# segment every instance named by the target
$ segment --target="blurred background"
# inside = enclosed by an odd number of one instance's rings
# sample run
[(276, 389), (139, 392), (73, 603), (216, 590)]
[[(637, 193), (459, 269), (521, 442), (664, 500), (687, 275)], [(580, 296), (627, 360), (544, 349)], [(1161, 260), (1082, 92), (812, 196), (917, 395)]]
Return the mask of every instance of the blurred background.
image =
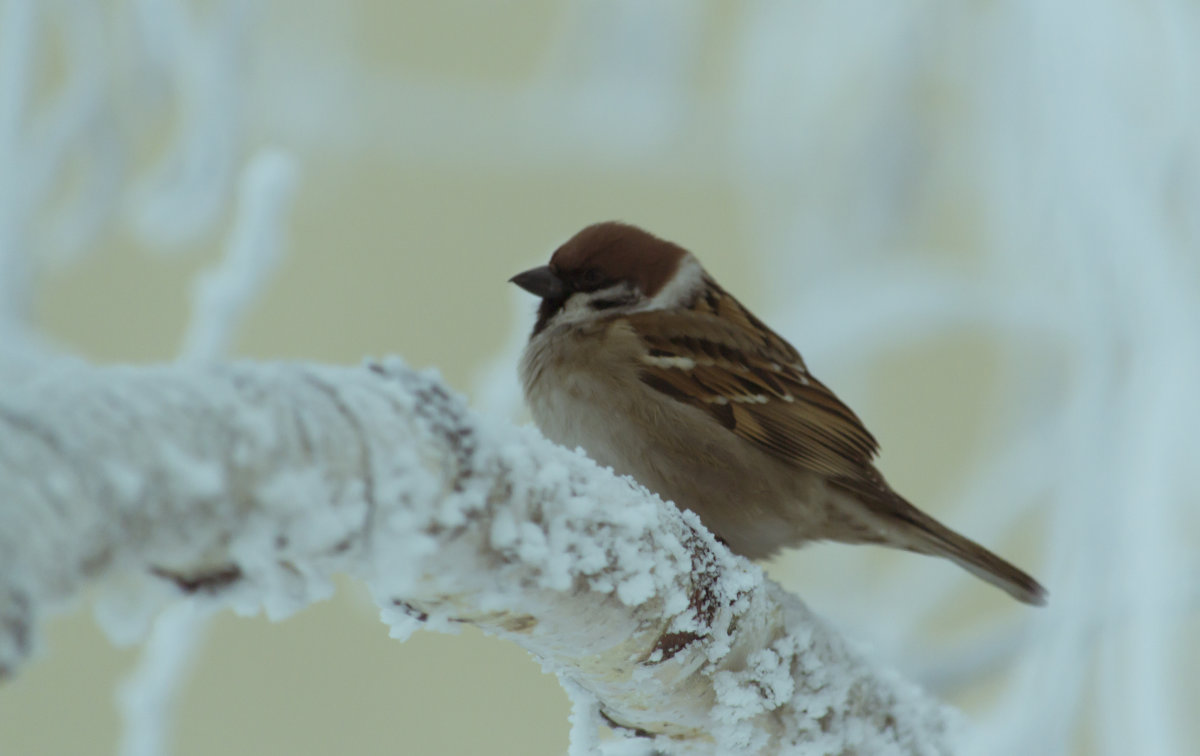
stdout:
[[(479, 408), (525, 423), (514, 368), (535, 304), (506, 282), (584, 225), (609, 218), (630, 221), (692, 249), (716, 278), (799, 347), (814, 372), (856, 409), (883, 444), (882, 470), (914, 502), (1035, 573), (1052, 592), (1048, 609), (1024, 608), (945, 562), (864, 547), (816, 546), (772, 562), (769, 572), (886, 663), (966, 711), (972, 754), (1172, 754), (1193, 752), (1199, 696), (1196, 431), (1200, 352), (1200, 6), (1185, 0), (820, 2), (347, 0), (0, 0), (0, 388), (65, 353), (102, 363), (224, 357), (352, 362), (389, 353), (438, 370)], [(471, 631), (391, 642), (363, 588), (344, 581), (336, 597), (280, 623), (220, 614), (141, 668), (175, 722), (160, 737), (172, 754), (563, 754), (567, 746), (567, 697), (521, 650)], [(142, 646), (114, 648), (83, 603), (47, 621), (39, 657), (0, 691), (0, 755), (153, 753), (122, 734), (119, 689), (138, 666)], [(229, 342), (205, 338), (204, 272), (243, 258), (257, 265)]]

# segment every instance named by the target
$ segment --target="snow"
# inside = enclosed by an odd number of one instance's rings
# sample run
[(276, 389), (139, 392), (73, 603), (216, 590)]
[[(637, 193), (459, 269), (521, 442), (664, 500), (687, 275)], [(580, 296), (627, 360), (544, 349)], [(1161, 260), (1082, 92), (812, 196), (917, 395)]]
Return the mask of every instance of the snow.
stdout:
[[(56, 7), (20, 1), (3, 3), (0, 48), (0, 220), (0, 367), (6, 388), (50, 371), (78, 369), (80, 364), (43, 343), (24, 323), (37, 266), (77, 256), (129, 209), (143, 232), (174, 243), (194, 239), (217, 224), (241, 146), (231, 137), (237, 124), (227, 118), (235, 104), (239, 75), (238, 55), (230, 55), (230, 41), (245, 34), (244, 3), (227, 3), (206, 34), (180, 4), (137, 2), (131, 10), (140, 23), (126, 54), (147, 59), (131, 67), (150, 80), (160, 75), (181, 85), (170, 91), (189, 104), (157, 174), (136, 190), (120, 185), (131, 178), (121, 160), (127, 153), (122, 126), (157, 119), (134, 116), (118, 127), (112, 92), (122, 85), (101, 54), (97, 37), (109, 26), (89, 4)], [(284, 150), (267, 147), (251, 156), (243, 173), (233, 228), (222, 262), (197, 280), (192, 318), (180, 358), (200, 362), (223, 357), (248, 304), (259, 294), (280, 255), (284, 226), (296, 179), (296, 161)], [(119, 752), (126, 756), (162, 753), (176, 692), (185, 679), (208, 614), (189, 604), (172, 604), (156, 623), (138, 668), (119, 694), (126, 729)], [(209, 450), (127, 437), (123, 429), (100, 445), (93, 490), (110, 491), (115, 501), (136, 502), (159, 489), (145, 475), (146, 465), (157, 466), (170, 482), (168, 497), (216, 500), (230, 487), (219, 457)], [(113, 576), (95, 592), (96, 619), (113, 641), (126, 645), (142, 638), (158, 613), (178, 596), (161, 580), (131, 572)], [(28, 114), (29, 83), (38, 76), (33, 49), (39, 29), (61, 25), (64, 83), (34, 129), (20, 123)], [(268, 599), (252, 602), (280, 618), (333, 590), (327, 580), (291, 579), (277, 584)], [(245, 412), (233, 456), (245, 458), (274, 433), (259, 413)], [(80, 482), (73, 475), (47, 470), (46, 491), (64, 512), (83, 514), (71, 498)], [(134, 102), (172, 109), (171, 98), (135, 85), (122, 93)], [(242, 531), (239, 541), (247, 568), (270, 533)], [(39, 209), (66, 186), (70, 187), (47, 229), (38, 227)], [(85, 519), (77, 526), (97, 538), (111, 535), (111, 523)], [(186, 391), (165, 401), (168, 409), (187, 406), (195, 394)], [(188, 533), (179, 533), (167, 552), (189, 553)], [(137, 442), (144, 454), (121, 460), (115, 449)], [(49, 542), (28, 546), (51, 554), (60, 544)], [(92, 410), (101, 425), (112, 416), (104, 407)], [(194, 129), (206, 107), (208, 111), (207, 129)], [(13, 654), (0, 639), (0, 659)], [(118, 517), (138, 517), (128, 506)], [(100, 549), (101, 558), (123, 560)], [(245, 612), (248, 601), (230, 602)]]
[[(206, 604), (281, 619), (332, 594), (336, 572), (365, 581), (394, 637), (406, 638), (417, 628), (456, 633), (467, 622), (528, 648), (547, 668), (587, 690), (574, 720), (577, 734), (596, 726), (592, 698), (617, 722), (665, 728), (665, 735), (711, 732), (720, 743), (745, 749), (792, 739), (853, 735), (856, 720), (894, 709), (917, 722), (912, 732), (894, 735), (876, 725), (861, 730), (862, 744), (939, 739), (941, 706), (890, 680), (881, 686), (874, 671), (754, 567), (717, 544), (695, 519), (579, 454), (550, 444), (534, 431), (479, 418), (437, 378), (392, 359), (358, 368), (293, 365), (236, 364), (89, 368), (48, 377), (3, 401), (36, 409), (37, 434), (74, 439), (70, 449), (25, 446), (28, 423), (0, 431), (0, 519), (29, 537), (0, 555), (29, 579), (38, 614), (93, 583), (100, 586), (97, 611), (127, 641), (184, 585)], [(92, 463), (103, 471), (141, 465), (143, 485), (88, 489)], [(788, 722), (833, 690), (825, 705), (839, 712), (834, 726), (793, 730)], [(59, 491), (20, 485), (23, 476), (64, 466), (64, 452), (74, 473)], [(181, 632), (177, 642), (157, 635), (150, 648), (175, 648), (170, 667), (186, 669), (187, 634), (173, 621), (158, 633)], [(50, 507), (47, 497), (71, 507), (71, 518), (30, 524), (15, 514)], [(96, 551), (111, 556), (88, 567), (64, 554)], [(139, 527), (92, 529), (116, 512)], [(109, 441), (116, 434), (158, 440), (152, 448)], [(21, 474), (4, 466), (16, 448), (25, 450)], [(806, 669), (804, 690), (792, 686), (792, 668)], [(242, 435), (241, 453), (230, 454), (225, 439)], [(261, 433), (262, 417), (274, 418), (275, 433)], [(146, 684), (164, 690), (164, 678), (148, 674)], [(131, 742), (159, 737), (151, 731), (130, 734)], [(42, 548), (38, 539), (53, 539), (54, 549)], [(0, 425), (11, 415), (0, 402)]]
[(594, 695), (565, 675), (559, 675), (559, 681), (573, 704), (570, 716), (570, 743), (567, 756), (595, 756), (599, 748), (598, 734), (601, 722), (599, 715), (599, 703)]

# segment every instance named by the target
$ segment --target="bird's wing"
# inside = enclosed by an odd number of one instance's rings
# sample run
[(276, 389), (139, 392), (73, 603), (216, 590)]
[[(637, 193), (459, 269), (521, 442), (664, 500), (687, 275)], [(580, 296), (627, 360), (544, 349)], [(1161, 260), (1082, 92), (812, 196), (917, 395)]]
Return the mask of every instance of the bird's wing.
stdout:
[(640, 375), (642, 382), (672, 398), (703, 410), (730, 432), (792, 465), (828, 476), (851, 488), (876, 489), (881, 481), (871, 462), (879, 446), (857, 416), (823, 384), (809, 374), (798, 352), (712, 281), (690, 309), (662, 310), (623, 316), (645, 346)]

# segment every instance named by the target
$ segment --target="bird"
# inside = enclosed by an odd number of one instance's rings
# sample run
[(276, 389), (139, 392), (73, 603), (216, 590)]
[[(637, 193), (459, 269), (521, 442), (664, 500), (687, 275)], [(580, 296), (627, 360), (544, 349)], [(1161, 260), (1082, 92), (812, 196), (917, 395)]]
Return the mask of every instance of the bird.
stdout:
[(855, 413), (809, 371), (799, 352), (717, 283), (689, 250), (632, 225), (610, 220), (585, 227), (552, 252), (549, 263), (517, 274), (510, 281), (540, 299), (536, 321), (519, 363), (520, 381), (532, 418), (544, 436), (562, 446), (581, 447), (597, 463), (634, 479), (661, 497), (695, 513), (706, 528), (734, 552), (755, 560), (817, 540), (883, 545), (948, 559), (1027, 605), (1044, 605), (1048, 594), (1035, 578), (917, 508), (893, 490), (873, 462), (880, 446)]

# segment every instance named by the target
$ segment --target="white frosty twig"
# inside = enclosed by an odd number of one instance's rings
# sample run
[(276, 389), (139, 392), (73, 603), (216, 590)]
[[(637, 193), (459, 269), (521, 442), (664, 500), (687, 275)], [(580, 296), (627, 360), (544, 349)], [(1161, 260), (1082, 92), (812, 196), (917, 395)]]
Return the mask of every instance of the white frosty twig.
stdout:
[(626, 735), (654, 735), (647, 747), (670, 753), (948, 753), (947, 710), (897, 677), (873, 668), (802, 604), (715, 542), (695, 519), (528, 430), (479, 420), (436, 379), (390, 362), (358, 368), (258, 364), (74, 369), (46, 377), (0, 398), (0, 668), (12, 673), (30, 652), (36, 620), (51, 606), (96, 582), (123, 610), (106, 609), (107, 617), (134, 616), (181, 589), (214, 604), (281, 617), (331, 593), (334, 572), (366, 580), (395, 636), (403, 637), (423, 624), (436, 629), (466, 621), (522, 645), (576, 690), (578, 730), (590, 725), (589, 696), (601, 717)]
[(221, 264), (197, 278), (193, 290), (194, 310), (181, 352), (181, 360), (206, 360), (225, 355), (244, 310), (252, 303), (281, 256), (284, 229), (295, 188), (297, 170), (296, 161), (288, 152), (278, 149), (264, 149), (255, 154), (242, 173), (238, 195), (238, 212)]
[(137, 666), (118, 688), (117, 702), (124, 725), (118, 751), (121, 756), (160, 756), (168, 752), (166, 746), (173, 723), (173, 710), (177, 701), (181, 681), (185, 679), (193, 666), (195, 652), (207, 630), (211, 609), (194, 602), (180, 602), (169, 607), (159, 615), (147, 640)]

